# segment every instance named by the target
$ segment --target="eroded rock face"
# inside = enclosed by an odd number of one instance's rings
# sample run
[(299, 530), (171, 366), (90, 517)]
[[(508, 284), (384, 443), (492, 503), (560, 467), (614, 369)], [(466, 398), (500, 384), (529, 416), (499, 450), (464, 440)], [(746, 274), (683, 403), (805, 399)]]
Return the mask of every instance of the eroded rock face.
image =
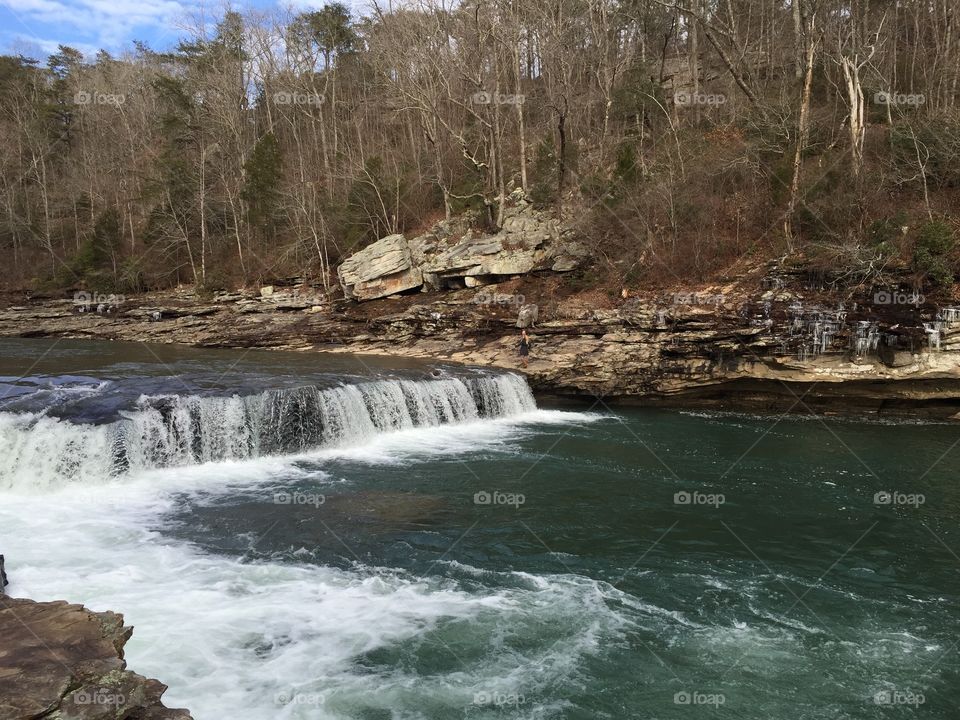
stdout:
[(560, 235), (552, 220), (532, 211), (523, 210), (513, 212), (505, 218), (501, 231), (495, 235), (475, 237), (470, 231), (451, 243), (436, 242), (431, 244), (428, 236), (414, 239), (413, 243), (422, 245), (420, 252), (424, 255), (423, 270), (441, 279), (493, 276), (507, 276), (525, 274), (544, 264), (547, 257), (547, 246)]
[(410, 248), (404, 236), (399, 233), (381, 239), (351, 256), (338, 267), (338, 275), (346, 296), (358, 300), (370, 300), (417, 288), (423, 284), (423, 275), (421, 269), (413, 266)]
[(0, 596), (0, 719), (9, 720), (113, 720), (120, 717), (135, 720), (192, 720), (189, 711), (165, 708), (160, 700), (167, 686), (126, 669), (122, 650), (134, 629), (124, 625), (122, 615), (110, 612), (95, 613), (82, 606), (61, 601), (41, 602)]

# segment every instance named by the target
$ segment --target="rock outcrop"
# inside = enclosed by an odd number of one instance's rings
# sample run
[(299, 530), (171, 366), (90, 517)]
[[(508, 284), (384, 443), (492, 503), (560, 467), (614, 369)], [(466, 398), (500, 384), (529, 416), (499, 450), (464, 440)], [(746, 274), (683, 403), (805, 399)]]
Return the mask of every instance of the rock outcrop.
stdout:
[(359, 301), (371, 300), (414, 289), (441, 290), (475, 287), (539, 270), (566, 272), (574, 269), (590, 253), (570, 229), (561, 229), (551, 217), (522, 202), (506, 210), (501, 230), (493, 235), (475, 234), (462, 219), (439, 222), (427, 233), (408, 240), (402, 235), (389, 235), (347, 258), (337, 270), (346, 297)]
[(402, 234), (394, 234), (383, 238), (345, 260), (338, 269), (339, 279), (347, 297), (358, 300), (370, 300), (421, 287), (423, 283), (423, 274), (420, 268), (412, 266), (410, 247)]
[(522, 329), (534, 327), (539, 318), (539, 308), (533, 304), (526, 304), (521, 307), (518, 313), (516, 327)]
[(165, 708), (160, 699), (167, 687), (156, 680), (148, 679), (127, 669), (122, 649), (134, 630), (124, 625), (123, 616), (111, 612), (95, 613), (79, 605), (62, 602), (37, 602), (0, 596), (0, 719), (9, 720), (190, 720), (189, 711)]

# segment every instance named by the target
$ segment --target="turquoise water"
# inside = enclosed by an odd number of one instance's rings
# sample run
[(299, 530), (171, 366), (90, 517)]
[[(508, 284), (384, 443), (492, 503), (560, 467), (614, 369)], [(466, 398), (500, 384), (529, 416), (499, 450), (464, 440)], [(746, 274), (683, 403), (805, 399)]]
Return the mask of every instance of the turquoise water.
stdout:
[(20, 486), (0, 494), (0, 548), (14, 561), (12, 594), (60, 596), (124, 612), (137, 628), (127, 654), (131, 667), (169, 683), (168, 704), (189, 706), (197, 718), (691, 718), (955, 718), (960, 700), (958, 593), (960, 589), (960, 495), (954, 473), (960, 429), (951, 426), (610, 409), (600, 404), (587, 413), (542, 409), (501, 417), (385, 432), (355, 443), (277, 458), (251, 458), (145, 472), (142, 476), (33, 492)]
[[(526, 428), (514, 438), (446, 456), (399, 447), (387, 465), (338, 459), (299, 467), (329, 474), (322, 482), (296, 481), (300, 493), (325, 493), (326, 506), (279, 510), (257, 498), (218, 497), (209, 505), (176, 513), (180, 533), (213, 552), (243, 552), (242, 542), (224, 548), (223, 538), (258, 537), (249, 557), (401, 569), (412, 574), (446, 579), (481, 595), (546, 578), (576, 598), (571, 608), (548, 606), (517, 624), (449, 622), (405, 643), (373, 652), (359, 660), (369, 671), (387, 674), (398, 665), (417, 678), (493, 673), (487, 664), (508, 656), (517, 678), (485, 692), (503, 705), (485, 710), (523, 717), (688, 717), (695, 702), (719, 716), (745, 718), (880, 718), (918, 709), (927, 717), (955, 717), (958, 696), (956, 603), (960, 582), (956, 521), (960, 505), (947, 454), (958, 437), (953, 427), (880, 425), (816, 420), (704, 416), (662, 411), (633, 411), (604, 415), (570, 425)], [(475, 492), (499, 492), (521, 505), (476, 505)], [(700, 493), (705, 504), (676, 505), (677, 492)], [(890, 491), (892, 504), (875, 504), (875, 493)], [(458, 711), (439, 703), (430, 717)], [(411, 697), (409, 712), (428, 699)]]

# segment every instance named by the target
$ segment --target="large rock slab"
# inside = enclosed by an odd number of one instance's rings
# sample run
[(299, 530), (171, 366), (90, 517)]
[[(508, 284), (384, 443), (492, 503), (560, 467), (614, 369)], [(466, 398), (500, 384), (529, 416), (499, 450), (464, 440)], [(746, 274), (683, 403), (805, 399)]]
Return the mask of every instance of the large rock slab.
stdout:
[(347, 258), (338, 269), (338, 275), (346, 296), (358, 300), (369, 300), (383, 297), (407, 290), (419, 288), (423, 283), (422, 269), (413, 265), (409, 246), (402, 233), (385, 237)]
[(559, 240), (559, 232), (553, 220), (528, 208), (512, 209), (505, 218), (500, 232), (493, 235), (477, 236), (468, 231), (458, 238), (441, 238), (432, 233), (411, 240), (411, 247), (415, 257), (422, 258), (421, 266), (428, 279), (436, 278), (440, 286), (444, 279), (519, 275), (550, 266), (551, 244)]
[(134, 629), (124, 625), (123, 616), (111, 612), (95, 613), (79, 605), (62, 602), (37, 602), (0, 596), (0, 718), (7, 720), (101, 720), (121, 718), (161, 720), (190, 720), (189, 711), (169, 709), (162, 705), (161, 697), (167, 686), (127, 670), (122, 649)]
[(369, 300), (424, 286), (433, 290), (473, 287), (539, 270), (566, 272), (576, 268), (589, 254), (588, 248), (574, 240), (572, 230), (561, 230), (551, 216), (524, 204), (509, 208), (506, 212), (501, 230), (493, 235), (478, 234), (470, 229), (467, 218), (456, 218), (439, 222), (428, 232), (408, 240), (401, 235), (392, 235), (381, 239), (345, 260), (338, 270), (346, 296), (358, 300)]

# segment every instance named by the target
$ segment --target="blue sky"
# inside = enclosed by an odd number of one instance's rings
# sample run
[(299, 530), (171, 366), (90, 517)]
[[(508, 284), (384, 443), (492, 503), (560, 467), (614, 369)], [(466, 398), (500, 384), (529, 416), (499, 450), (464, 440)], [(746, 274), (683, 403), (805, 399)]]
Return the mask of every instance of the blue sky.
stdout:
[[(193, 0), (0, 0), (0, 54), (20, 53), (42, 59), (56, 50), (58, 44), (69, 45), (91, 55), (102, 47), (115, 55), (131, 46), (133, 40), (143, 40), (153, 49), (161, 50), (173, 47), (179, 37), (187, 35), (182, 29), (193, 18), (204, 18), (210, 23), (222, 14), (224, 4), (219, 2), (200, 2)], [(323, 0), (279, 0), (281, 4), (304, 8), (323, 6)], [(278, 0), (248, 0), (237, 7), (269, 8), (278, 4)], [(356, 0), (343, 3), (356, 8), (362, 5)]]

